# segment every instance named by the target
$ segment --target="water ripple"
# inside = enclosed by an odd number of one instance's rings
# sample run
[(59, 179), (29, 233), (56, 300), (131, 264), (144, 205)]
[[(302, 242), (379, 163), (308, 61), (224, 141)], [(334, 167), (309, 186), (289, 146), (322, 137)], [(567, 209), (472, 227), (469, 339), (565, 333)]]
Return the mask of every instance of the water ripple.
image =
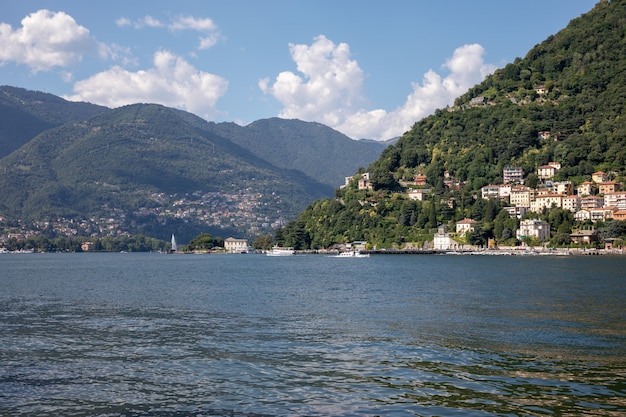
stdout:
[[(472, 301), (439, 316), (440, 306), (454, 307), (448, 300), (440, 300), (428, 307), (413, 301), (428, 302), (412, 291), (412, 282), (390, 294), (373, 278), (361, 293), (357, 287), (369, 276), (362, 274), (357, 281), (328, 283), (274, 285), (269, 279), (263, 283), (279, 293), (281, 287), (290, 287), (271, 302), (234, 308), (229, 295), (223, 305), (213, 298), (204, 305), (165, 304), (161, 298), (137, 304), (138, 294), (126, 299), (49, 296), (0, 296), (0, 415), (23, 416), (348, 416), (484, 416), (499, 415), (542, 416), (614, 416), (626, 414), (626, 370), (623, 325), (624, 306), (618, 297), (611, 301), (617, 310), (607, 315), (615, 324), (600, 323), (587, 313), (577, 317), (563, 304), (542, 314), (537, 310), (528, 315), (520, 307), (498, 306), (470, 309), (480, 303)], [(221, 287), (221, 294), (249, 291), (249, 281), (239, 287)], [(354, 290), (363, 299), (347, 305)], [(366, 308), (377, 293), (381, 303)], [(517, 324), (508, 333), (502, 330), (508, 322)], [(425, 290), (432, 299), (437, 291)], [(482, 296), (471, 292), (469, 298)]]

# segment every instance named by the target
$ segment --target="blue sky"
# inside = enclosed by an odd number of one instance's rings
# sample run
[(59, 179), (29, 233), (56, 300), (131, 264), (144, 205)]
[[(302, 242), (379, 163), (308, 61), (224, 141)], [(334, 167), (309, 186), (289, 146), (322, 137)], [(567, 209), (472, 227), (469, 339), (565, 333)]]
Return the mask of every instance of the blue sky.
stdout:
[(447, 105), (490, 73), (523, 55), (531, 48), (566, 26), (570, 20), (592, 9), (598, 0), (435, 0), (339, 0), (310, 2), (274, 0), (84, 1), (77, 0), (35, 1), (0, 0), (0, 84), (53, 93), (70, 100), (85, 101), (113, 107), (139, 102), (153, 102), (184, 109), (212, 121), (232, 121), (244, 125), (256, 120), (275, 116), (321, 122), (354, 138), (386, 139), (403, 134), (416, 121)]

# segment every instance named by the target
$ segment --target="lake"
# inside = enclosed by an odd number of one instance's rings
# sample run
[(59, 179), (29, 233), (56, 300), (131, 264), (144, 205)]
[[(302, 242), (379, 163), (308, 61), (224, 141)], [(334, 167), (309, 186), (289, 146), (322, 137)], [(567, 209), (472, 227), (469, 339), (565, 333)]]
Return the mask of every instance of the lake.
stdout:
[(13, 416), (556, 416), (575, 415), (614, 416), (626, 414), (626, 256), (501, 256), (373, 255), (369, 258), (336, 258), (320, 255), (300, 255), (279, 258), (256, 255), (81, 254), (0, 254), (0, 415)]

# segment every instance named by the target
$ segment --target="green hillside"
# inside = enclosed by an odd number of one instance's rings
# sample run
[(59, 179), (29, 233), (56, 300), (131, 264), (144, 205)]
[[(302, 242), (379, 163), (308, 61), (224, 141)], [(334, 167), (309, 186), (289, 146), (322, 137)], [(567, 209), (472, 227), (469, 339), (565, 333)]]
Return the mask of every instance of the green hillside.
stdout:
[[(184, 241), (204, 231), (220, 236), (231, 234), (253, 235), (256, 226), (239, 224), (230, 218), (246, 216), (262, 224), (292, 218), (310, 202), (332, 194), (332, 188), (311, 179), (300, 171), (278, 168), (228, 140), (208, 131), (204, 120), (187, 113), (157, 105), (141, 105), (137, 104), (107, 111), (80, 123), (72, 123), (47, 130), (7, 157), (0, 161), (1, 216), (12, 221), (31, 222), (53, 221), (59, 218), (84, 222), (83, 233), (103, 234), (108, 221), (118, 233), (143, 234), (164, 239), (174, 232)], [(219, 210), (224, 210), (229, 219), (208, 219)], [(212, 225), (211, 221), (220, 221), (220, 226)]]
[(231, 123), (210, 124), (216, 134), (225, 137), (278, 167), (303, 171), (314, 179), (334, 188), (344, 183), (344, 178), (354, 173), (361, 167), (365, 167), (378, 158), (387, 145), (379, 143), (368, 143), (364, 141), (356, 141), (324, 125), (318, 123), (273, 118), (256, 121), (244, 127)]
[(70, 122), (85, 120), (108, 109), (104, 107), (86, 103), (70, 102), (51, 94), (7, 86), (0, 86), (0, 158), (9, 154), (43, 131)]
[[(481, 186), (503, 183), (503, 168), (509, 165), (522, 167), (530, 185), (538, 186), (537, 168), (551, 161), (560, 163), (562, 168), (553, 180), (569, 180), (575, 185), (591, 179), (591, 173), (600, 170), (609, 173), (611, 178), (623, 184), (626, 173), (626, 124), (624, 116), (626, 91), (626, 0), (601, 1), (588, 13), (574, 20), (564, 29), (533, 48), (527, 55), (501, 69), (457, 99), (453, 107), (437, 110), (435, 114), (419, 121), (395, 145), (388, 148), (368, 169), (373, 190), (358, 190), (356, 182), (337, 193), (337, 199), (319, 201), (312, 205), (293, 222), (277, 233), (277, 241), (301, 247), (326, 247), (334, 243), (364, 240), (380, 247), (402, 246), (410, 242), (422, 243), (432, 238), (433, 230), (440, 224), (450, 224), (467, 217), (479, 221), (479, 230), (468, 238), (468, 243), (485, 244), (488, 238), (510, 242), (518, 221), (499, 211), (506, 202), (481, 199)], [(559, 235), (560, 243), (567, 243), (567, 233), (576, 225), (571, 213), (560, 209), (551, 213), (540, 213), (542, 217), (550, 220), (554, 236)], [(417, 175), (426, 175), (426, 186), (431, 191), (424, 202), (407, 199), (407, 188)]]

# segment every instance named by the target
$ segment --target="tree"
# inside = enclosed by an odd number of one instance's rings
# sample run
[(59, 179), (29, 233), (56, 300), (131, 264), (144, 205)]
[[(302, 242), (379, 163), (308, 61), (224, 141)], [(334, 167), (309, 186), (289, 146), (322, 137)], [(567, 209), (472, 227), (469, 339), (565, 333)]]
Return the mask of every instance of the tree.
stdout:
[(517, 219), (511, 217), (506, 210), (501, 210), (496, 217), (493, 222), (493, 231), (495, 238), (500, 241), (504, 241), (510, 239), (514, 237), (514, 233), (518, 226)]
[(187, 248), (191, 251), (210, 250), (214, 245), (214, 240), (211, 235), (207, 233), (203, 233), (190, 241)]
[(434, 201), (430, 201), (429, 204), (428, 217), (428, 221), (427, 226), (430, 228), (436, 228), (438, 225), (437, 216), (437, 212)]
[(540, 182), (539, 176), (535, 173), (529, 173), (524, 181), (524, 185), (525, 185), (531, 188), (537, 188)]
[(256, 249), (266, 250), (270, 249), (273, 245), (273, 236), (270, 234), (259, 237), (257, 237), (253, 242), (253, 248)]
[(479, 246), (483, 247), (487, 246), (489, 239), (493, 237), (491, 231), (487, 229), (477, 225), (475, 227), (473, 232), (468, 232), (466, 235), (466, 239), (468, 243), (475, 246)]
[(487, 200), (487, 203), (484, 208), (483, 215), (482, 217), (484, 221), (489, 222), (490, 222), (494, 220), (498, 212), (498, 206), (496, 202), (492, 199), (491, 198)]

